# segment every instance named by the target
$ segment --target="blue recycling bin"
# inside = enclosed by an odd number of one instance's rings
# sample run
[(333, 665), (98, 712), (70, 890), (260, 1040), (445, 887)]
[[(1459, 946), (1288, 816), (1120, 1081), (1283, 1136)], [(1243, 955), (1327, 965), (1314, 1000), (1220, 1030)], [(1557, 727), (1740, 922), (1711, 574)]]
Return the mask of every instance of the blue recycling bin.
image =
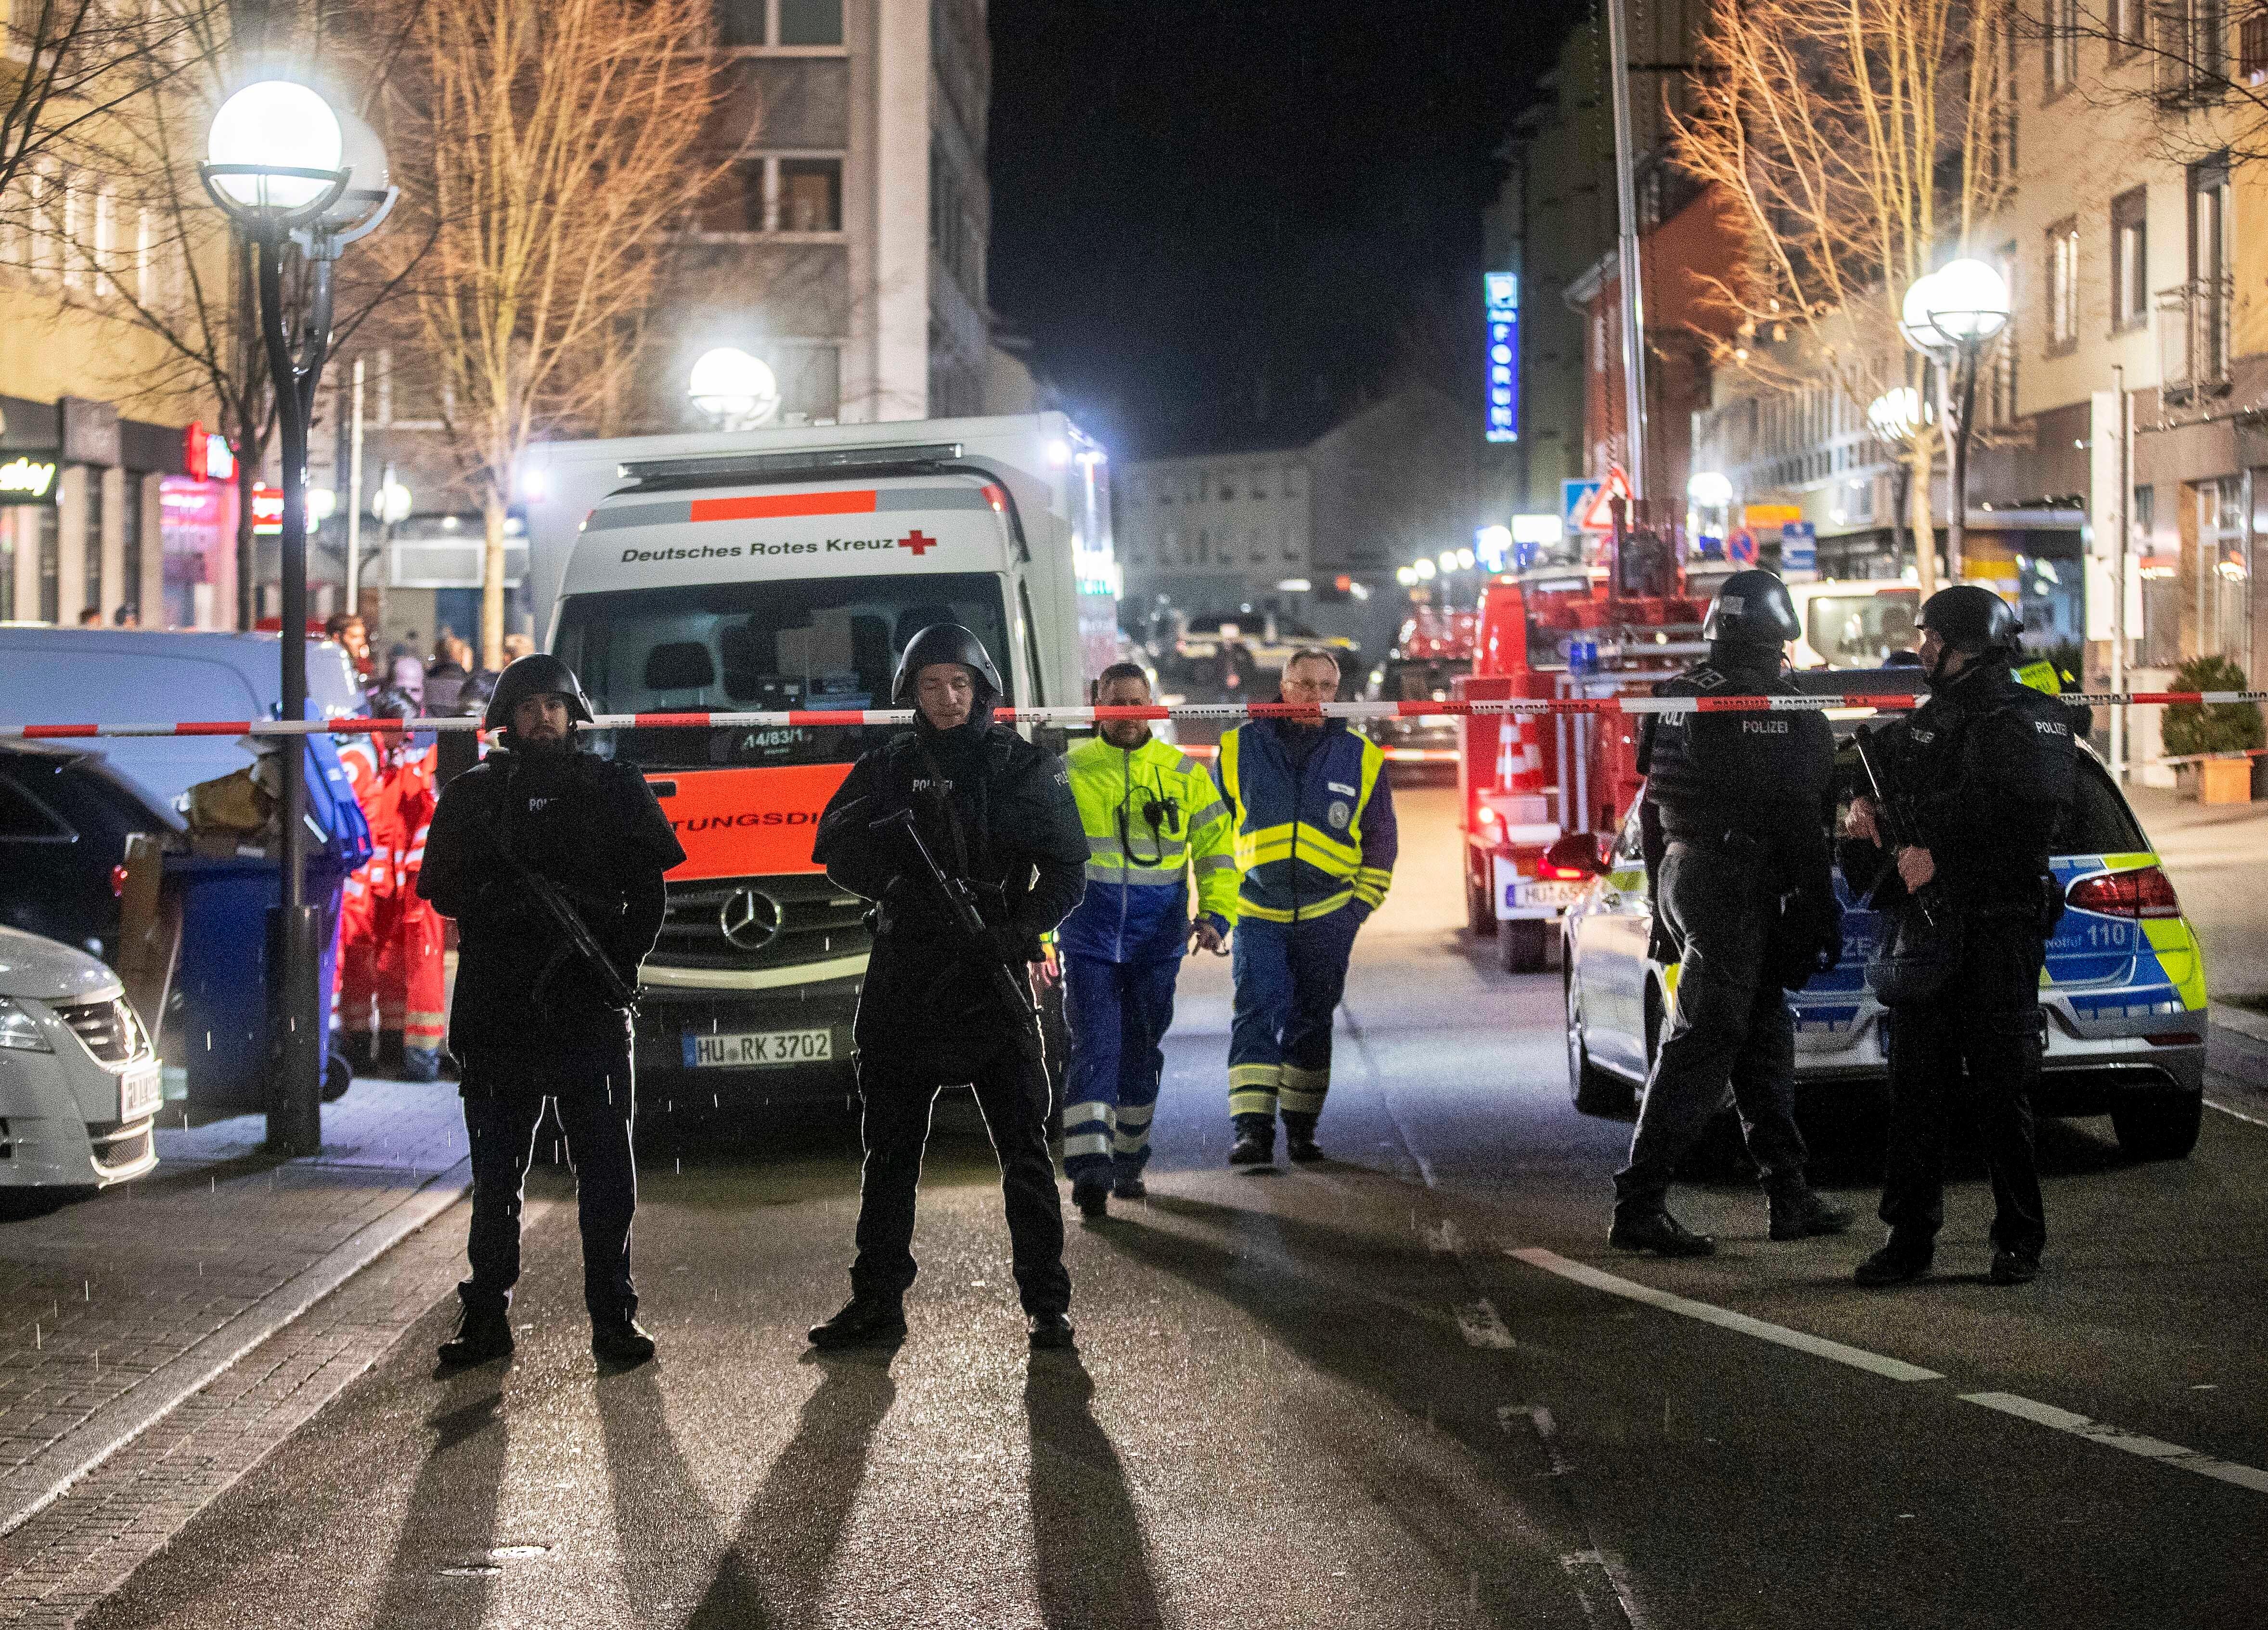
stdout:
[[(283, 899), (281, 866), (263, 855), (212, 856), (168, 854), (164, 874), (182, 904), (182, 931), (178, 981), (183, 1005), (180, 1034), (188, 1099), (195, 1105), (247, 1110), (266, 1110), (271, 1066), (269, 1017), (269, 918)], [(341, 903), (344, 881), (372, 852), (368, 831), (328, 736), (308, 738), (309, 815), (325, 831), (325, 841), (306, 856), (306, 896), (323, 911), (318, 1004), (323, 1024), (322, 1057), (328, 1058)]]

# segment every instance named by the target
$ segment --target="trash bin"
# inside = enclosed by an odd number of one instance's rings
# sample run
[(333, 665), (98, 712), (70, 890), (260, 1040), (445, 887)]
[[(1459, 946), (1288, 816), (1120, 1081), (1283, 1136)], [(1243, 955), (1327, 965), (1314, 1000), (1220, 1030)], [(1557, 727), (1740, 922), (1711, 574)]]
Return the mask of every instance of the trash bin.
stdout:
[[(270, 1066), (268, 1014), (269, 911), (282, 903), (281, 867), (262, 854), (228, 858), (173, 852), (166, 857), (165, 878), (181, 903), (182, 926), (179, 988), (181, 996), (180, 1044), (188, 1101), (194, 1105), (251, 1111), (266, 1110)], [(319, 854), (307, 864), (307, 896), (324, 909), (323, 955), (318, 977), (324, 1026), (324, 1057), (328, 1058), (341, 895), (344, 876)]]
[[(168, 853), (164, 877), (180, 902), (182, 926), (179, 981), (182, 1007), (180, 1036), (188, 1099), (194, 1105), (251, 1111), (267, 1110), (272, 1066), (269, 1018), (269, 919), (283, 900), (282, 867), (265, 847), (245, 845), (236, 853)], [(342, 891), (346, 877), (370, 857), (369, 834), (328, 736), (312, 736), (301, 757), (309, 785), (308, 814), (325, 838), (306, 856), (306, 898), (323, 910), (319, 987), (327, 1087), (344, 1060), (334, 1060), (330, 1046)]]

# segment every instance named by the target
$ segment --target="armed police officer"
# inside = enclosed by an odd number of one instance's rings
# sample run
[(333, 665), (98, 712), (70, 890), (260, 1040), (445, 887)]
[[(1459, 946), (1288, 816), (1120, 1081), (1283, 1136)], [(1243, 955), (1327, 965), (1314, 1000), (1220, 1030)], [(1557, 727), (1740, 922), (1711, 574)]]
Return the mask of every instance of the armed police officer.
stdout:
[(1990, 1275), (1995, 1284), (2023, 1284), (2036, 1276), (2046, 1235), (2030, 1111), (2045, 1043), (2038, 992), (2046, 943), (2063, 904), (2048, 866), (2052, 837), (2073, 791), (2077, 754), (2068, 708), (2011, 674), (2022, 624), (2007, 601), (1981, 586), (1963, 585), (1940, 591), (1921, 608), (1921, 667), (1932, 696), (1914, 714), (1874, 733), (1868, 756), (1885, 782), (1881, 802), (1870, 785), (1853, 801), (1847, 827), (1853, 837), (1892, 850), (1896, 876), (1911, 896), (1902, 911), (1924, 912), (1933, 925), (1935, 970), (1906, 968), (1898, 986), (1876, 985), (1889, 1008), (1891, 1108), (1881, 1218), (1889, 1227), (1886, 1243), (1857, 1267), (1860, 1285), (1883, 1286), (1915, 1280), (1928, 1271), (1943, 1218), (1943, 1164), (1950, 1108), (1958, 1098), (1974, 1106), (1996, 1203)]
[(555, 1103), (578, 1180), (586, 1302), (594, 1353), (610, 1363), (635, 1364), (652, 1356), (654, 1343), (637, 1322), (630, 1244), (636, 1196), (630, 1004), (641, 961), (651, 949), (665, 913), (664, 874), (686, 856), (637, 769), (580, 750), (575, 731), (593, 716), (576, 675), (556, 656), (536, 653), (514, 661), (499, 678), (483, 719), (502, 746), (448, 784), (433, 815), (416, 892), (459, 926), (460, 955), (447, 1043), (459, 1063), (473, 1177), (469, 1279), (459, 1287), (464, 1310), (460, 1332), (440, 1350), (445, 1364), (472, 1364), (510, 1354), (514, 1342), (507, 1308), (520, 1270), (519, 1235), (523, 1184), (547, 1098)]
[[(1229, 814), (1209, 772), (1176, 747), (1156, 739), (1145, 719), (1116, 719), (1098, 723), (1095, 737), (1075, 744), (1066, 757), (1071, 785), (1090, 847), (1086, 896), (1063, 925), (1060, 937), (1071, 1043), (1064, 1123), (1064, 1162), (1074, 1202), (1089, 1220), (1106, 1217), (1110, 1197), (1135, 1200), (1146, 1193), (1144, 1177), (1182, 956), (1191, 942), (1221, 952), (1234, 919), (1239, 883)], [(1092, 694), (1098, 705), (1142, 707), (1152, 703), (1147, 676), (1138, 664), (1117, 662), (1100, 675)], [(1194, 879), (1198, 914), (1190, 916), (1190, 879)]]
[[(1830, 834), (1834, 816), (1834, 742), (1828, 721), (1815, 711), (1649, 713), (1641, 727), (1638, 766), (1646, 778), (1640, 814), (1653, 908), (1656, 956), (1680, 963), (1675, 999), (1643, 1100), (1627, 1166), (1616, 1175), (1616, 1203), (1609, 1242), (1617, 1248), (1683, 1256), (1708, 1254), (1714, 1241), (1683, 1226), (1667, 1210), (1666, 1194), (1678, 1162), (1731, 1094), (1768, 1196), (1770, 1238), (1785, 1241), (1847, 1229), (1852, 1213), (1816, 1196), (1806, 1180), (1806, 1147), (1793, 1119), (1793, 1022), (1783, 994), (1841, 954), (1840, 909), (1831, 887)], [(1783, 675), (1784, 646), (1801, 631), (1786, 587), (1771, 572), (1748, 570), (1728, 577), (1705, 617), (1708, 659), (1655, 690), (1660, 697), (1755, 697), (1798, 694)]]
[(1061, 1206), (1046, 1134), (1050, 1094), (1027, 975), (1045, 935), (1080, 901), (1088, 848), (1063, 763), (991, 718), (1003, 690), (991, 659), (974, 632), (954, 623), (925, 627), (906, 645), (893, 686), (894, 703), (917, 708), (916, 726), (862, 756), (823, 814), (813, 855), (836, 883), (876, 904), (874, 946), (854, 1026), (865, 1154), (850, 1302), (809, 1334), (824, 1349), (897, 1341), (906, 1333), (902, 1299), (917, 1274), (911, 1250), (918, 1178), (935, 1095), (941, 1085), (972, 1083), (1000, 1163), (1014, 1271), (1034, 1348), (1071, 1346)]

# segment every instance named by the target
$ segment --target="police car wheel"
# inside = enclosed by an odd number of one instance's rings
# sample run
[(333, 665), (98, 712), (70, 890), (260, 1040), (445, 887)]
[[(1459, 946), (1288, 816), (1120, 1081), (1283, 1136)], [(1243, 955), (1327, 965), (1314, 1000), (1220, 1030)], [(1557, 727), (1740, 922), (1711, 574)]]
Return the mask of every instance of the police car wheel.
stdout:
[(2193, 1149), (2202, 1128), (2203, 1095), (2168, 1093), (2111, 1110), (2111, 1121), (2122, 1153), (2137, 1162), (2185, 1158)]
[(1635, 1091), (1630, 1083), (1599, 1068), (1591, 1060), (1582, 1036), (1580, 1014), (1571, 977), (1565, 982), (1567, 1017), (1567, 1052), (1571, 1101), (1578, 1113), (1606, 1118), (1630, 1119), (1635, 1112)]

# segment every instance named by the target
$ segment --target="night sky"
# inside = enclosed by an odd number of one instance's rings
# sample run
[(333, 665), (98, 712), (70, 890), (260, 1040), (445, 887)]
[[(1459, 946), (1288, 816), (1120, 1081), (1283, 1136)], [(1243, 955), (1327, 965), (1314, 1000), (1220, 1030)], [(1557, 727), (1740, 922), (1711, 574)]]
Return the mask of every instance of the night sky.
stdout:
[(1493, 156), (1585, 0), (991, 0), (993, 51), (991, 302), (1009, 327), (1033, 338), (1036, 365), (1070, 397), (1075, 416), (1122, 458), (1300, 444), (1405, 376), (1477, 394), (1481, 216), (1502, 171)]

